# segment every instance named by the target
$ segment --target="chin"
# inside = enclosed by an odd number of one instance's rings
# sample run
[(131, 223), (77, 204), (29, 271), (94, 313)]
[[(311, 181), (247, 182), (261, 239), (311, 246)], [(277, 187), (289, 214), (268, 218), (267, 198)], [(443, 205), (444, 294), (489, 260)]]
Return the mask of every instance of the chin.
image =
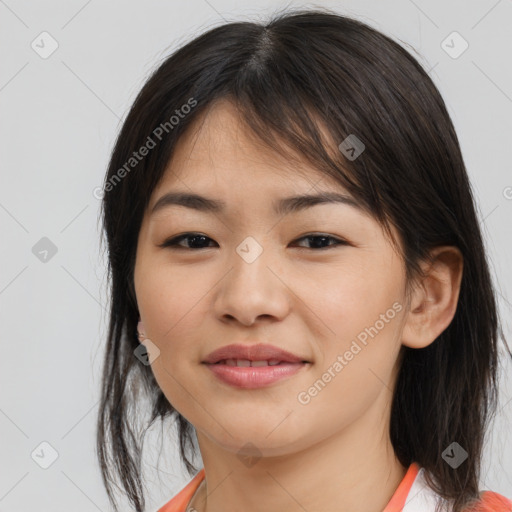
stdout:
[(307, 437), (305, 432), (295, 434), (285, 427), (281, 432), (282, 423), (276, 430), (276, 424), (274, 421), (271, 426), (252, 423), (245, 426), (239, 424), (227, 427), (228, 433), (221, 427), (215, 429), (215, 432), (211, 432), (200, 431), (210, 440), (225, 450), (241, 457), (275, 457), (289, 454), (304, 448), (307, 443), (305, 438)]

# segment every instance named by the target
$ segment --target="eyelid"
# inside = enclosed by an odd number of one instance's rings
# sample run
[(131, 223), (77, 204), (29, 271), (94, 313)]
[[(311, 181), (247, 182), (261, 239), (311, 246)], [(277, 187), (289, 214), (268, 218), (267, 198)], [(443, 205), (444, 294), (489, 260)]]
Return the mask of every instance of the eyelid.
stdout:
[(341, 245), (352, 245), (344, 238), (326, 233), (318, 233), (315, 232), (311, 233), (307, 233), (298, 237), (292, 241), (295, 243), (304, 239), (311, 238), (322, 237), (330, 239), (335, 241), (337, 243), (318, 249), (314, 249), (306, 247), (299, 247), (302, 249), (310, 250), (318, 252), (326, 250), (330, 248), (334, 248)]
[[(318, 252), (337, 247), (341, 245), (348, 246), (352, 246), (354, 245), (344, 238), (339, 236), (321, 232), (308, 232), (294, 239), (291, 243), (295, 243), (304, 239), (322, 237), (330, 239), (336, 242), (325, 247), (316, 249), (305, 247), (301, 247), (299, 248)], [(179, 243), (181, 240), (197, 236), (198, 237), (203, 237), (216, 243), (214, 239), (203, 233), (197, 232), (185, 232), (166, 239), (163, 243), (157, 245), (161, 248), (181, 249), (189, 251), (198, 251), (210, 248), (212, 247), (196, 248), (196, 249), (180, 246)]]
[(182, 239), (184, 239), (195, 236), (201, 236), (214, 241), (211, 237), (203, 233), (197, 232), (185, 232), (171, 237), (166, 239), (160, 244), (158, 244), (158, 247), (165, 248), (170, 246), (179, 248), (188, 249), (188, 248), (177, 245)]

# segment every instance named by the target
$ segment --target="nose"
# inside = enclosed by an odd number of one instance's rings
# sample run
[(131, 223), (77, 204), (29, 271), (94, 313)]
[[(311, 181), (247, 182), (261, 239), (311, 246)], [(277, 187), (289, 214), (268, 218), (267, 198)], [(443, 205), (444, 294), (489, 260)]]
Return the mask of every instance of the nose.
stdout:
[(247, 260), (235, 252), (234, 256), (230, 259), (231, 267), (219, 284), (214, 300), (214, 311), (218, 318), (225, 322), (238, 322), (248, 327), (260, 319), (273, 320), (281, 320), (288, 314), (291, 302), (290, 289), (283, 278), (275, 259), (271, 259), (269, 252), (264, 250), (254, 261)]

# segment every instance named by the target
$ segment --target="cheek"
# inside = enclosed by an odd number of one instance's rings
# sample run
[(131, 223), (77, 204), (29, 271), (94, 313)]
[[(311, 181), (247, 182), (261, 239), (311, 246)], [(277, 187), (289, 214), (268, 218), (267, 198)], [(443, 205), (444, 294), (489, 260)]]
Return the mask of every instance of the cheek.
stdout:
[(198, 333), (202, 329), (209, 310), (209, 294), (217, 281), (202, 272), (194, 272), (182, 269), (178, 266), (173, 267), (163, 264), (158, 264), (154, 261), (150, 264), (144, 265), (142, 260), (139, 268), (136, 272), (136, 287), (137, 299), (141, 316), (144, 320), (147, 336), (160, 350), (160, 363), (170, 371), (179, 373), (184, 371), (185, 364), (191, 364), (198, 359)]
[[(348, 319), (344, 322), (340, 320), (337, 325), (339, 332), (334, 341), (323, 343), (323, 352), (307, 383), (302, 388), (296, 398), (301, 405), (295, 408), (311, 424), (320, 429), (315, 435), (322, 437), (330, 432), (347, 426), (373, 406), (377, 400), (388, 401), (392, 399), (392, 390), (393, 375), (400, 346), (399, 340), (400, 314), (395, 314), (395, 309), (388, 308), (387, 322), (379, 320), (366, 323), (360, 320)], [(322, 418), (320, 423), (317, 418)]]
[(315, 267), (314, 271), (303, 271), (287, 275), (293, 291), (300, 300), (295, 302), (302, 319), (310, 319), (309, 328), (322, 335), (324, 339), (339, 343), (350, 340), (366, 328), (372, 326), (397, 301), (401, 301), (402, 277), (400, 267), (395, 260), (389, 259), (383, 263), (375, 262), (373, 254), (358, 254), (343, 259), (341, 263)]
[(207, 291), (211, 287), (202, 276), (195, 272), (181, 272), (177, 266), (171, 270), (164, 265), (153, 264), (140, 268), (136, 289), (140, 313), (145, 323), (147, 337), (159, 348), (159, 355), (152, 363), (151, 368), (158, 385), (170, 403), (187, 419), (195, 418), (201, 414), (200, 397), (204, 392), (198, 380), (193, 378), (199, 356), (198, 349), (198, 331), (207, 315), (208, 301)]
[(308, 274), (296, 281), (298, 288), (297, 295), (307, 298), (300, 314), (303, 319), (310, 318), (308, 328), (315, 338), (312, 346), (316, 347), (316, 366), (311, 383), (311, 393), (304, 387), (305, 401), (311, 400), (306, 408), (312, 413), (331, 417), (334, 422), (337, 416), (332, 410), (333, 404), (338, 404), (344, 408), (345, 418), (350, 418), (369, 405), (390, 381), (399, 349), (404, 308), (400, 292), (402, 283), (400, 266), (389, 264), (385, 273), (381, 267), (371, 266), (369, 261), (361, 260), (350, 263), (346, 261), (344, 266), (333, 273), (331, 268), (325, 275), (318, 271), (313, 277)]

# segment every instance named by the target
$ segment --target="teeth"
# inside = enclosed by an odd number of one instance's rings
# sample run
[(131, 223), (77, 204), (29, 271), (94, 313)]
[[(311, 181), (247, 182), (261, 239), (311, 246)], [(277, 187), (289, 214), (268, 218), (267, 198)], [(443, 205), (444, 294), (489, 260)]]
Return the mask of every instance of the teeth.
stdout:
[(227, 366), (250, 367), (248, 366), (257, 367), (278, 365), (280, 362), (280, 360), (276, 359), (258, 361), (254, 361), (239, 359), (241, 360), (230, 359), (225, 360), (221, 360), (218, 364), (223, 364)]

